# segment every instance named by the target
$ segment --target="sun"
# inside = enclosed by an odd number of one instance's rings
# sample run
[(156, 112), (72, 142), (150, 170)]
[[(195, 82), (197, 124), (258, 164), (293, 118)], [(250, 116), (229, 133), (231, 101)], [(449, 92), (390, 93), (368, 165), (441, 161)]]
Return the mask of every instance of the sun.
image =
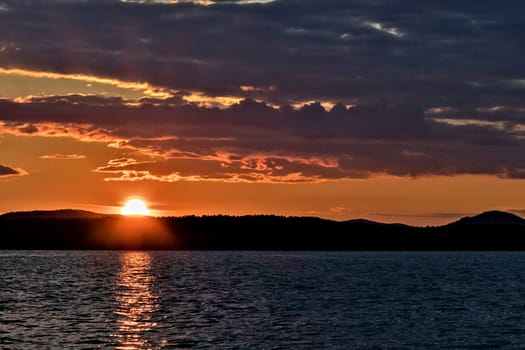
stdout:
[(146, 205), (142, 200), (138, 199), (130, 199), (121, 209), (121, 214), (124, 215), (137, 215), (146, 216), (150, 215), (150, 212)]

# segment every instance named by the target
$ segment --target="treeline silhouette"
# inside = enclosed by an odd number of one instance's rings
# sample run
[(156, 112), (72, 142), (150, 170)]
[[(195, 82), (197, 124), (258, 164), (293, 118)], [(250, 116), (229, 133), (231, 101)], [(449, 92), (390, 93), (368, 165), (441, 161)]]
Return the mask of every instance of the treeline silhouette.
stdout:
[(0, 249), (174, 249), (197, 250), (525, 250), (525, 220), (512, 214), (500, 212), (488, 212), (440, 227), (418, 227), (396, 224), (384, 224), (361, 220), (339, 222), (312, 217), (288, 217), (268, 215), (240, 216), (227, 216), (143, 217), (103, 216), (92, 215), (77, 218), (62, 214), (57, 217), (40, 215), (18, 215), (8, 214), (0, 217)]

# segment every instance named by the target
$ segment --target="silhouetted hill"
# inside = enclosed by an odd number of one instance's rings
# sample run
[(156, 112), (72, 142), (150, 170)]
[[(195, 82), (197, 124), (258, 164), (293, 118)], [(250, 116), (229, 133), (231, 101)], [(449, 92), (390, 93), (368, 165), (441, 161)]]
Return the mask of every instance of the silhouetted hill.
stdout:
[(217, 250), (525, 250), (525, 220), (512, 214), (501, 212), (489, 212), (461, 219), (456, 222), (438, 227), (415, 227), (399, 224), (386, 224), (360, 219), (340, 222), (313, 217), (289, 217), (269, 215), (237, 216), (225, 216), (145, 217), (128, 217), (117, 215), (106, 215), (74, 210), (61, 210), (49, 212), (10, 213), (0, 216), (0, 249), (174, 249)]
[(466, 217), (462, 218), (457, 221), (448, 225), (525, 225), (525, 219), (513, 214), (507, 212), (497, 211), (488, 211), (482, 213), (478, 215)]
[(379, 225), (382, 225), (383, 223), (378, 222), (365, 219), (352, 219), (350, 220), (343, 221), (346, 223), (351, 224), (361, 223), (359, 224)]
[(8, 220), (19, 219), (33, 219), (37, 218), (44, 219), (64, 219), (97, 218), (106, 217), (110, 215), (104, 214), (96, 213), (88, 211), (72, 209), (62, 209), (58, 210), (37, 210), (33, 211), (13, 212), (7, 213), (0, 215), (0, 219)]

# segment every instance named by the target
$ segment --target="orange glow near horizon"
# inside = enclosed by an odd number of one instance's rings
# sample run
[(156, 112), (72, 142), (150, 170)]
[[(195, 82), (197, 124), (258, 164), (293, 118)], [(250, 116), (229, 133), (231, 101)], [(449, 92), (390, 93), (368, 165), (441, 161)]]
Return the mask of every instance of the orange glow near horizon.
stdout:
[[(127, 158), (131, 156), (139, 161), (149, 161), (148, 157), (130, 154), (130, 150), (107, 147), (104, 142), (89, 142), (67, 137), (26, 136), (5, 134), (0, 136), (0, 164), (27, 171), (26, 176), (12, 176), (0, 178), (0, 213), (19, 211), (65, 209), (80, 209), (109, 214), (119, 214), (124, 199), (130, 199), (130, 193), (147, 200), (150, 213), (155, 216), (272, 214), (291, 216), (315, 216), (339, 220), (362, 218), (385, 222), (398, 222), (419, 225), (434, 225), (448, 223), (462, 216), (475, 214), (489, 210), (511, 211), (523, 217), (525, 198), (525, 181), (517, 179), (505, 179), (487, 175), (423, 176), (418, 178), (402, 177), (376, 177), (359, 180), (337, 180), (315, 183), (276, 184), (264, 183), (229, 183), (217, 181), (190, 181), (164, 182), (149, 180), (130, 182), (112, 182), (104, 181), (105, 174), (93, 171), (110, 159)], [(56, 157), (57, 154), (81, 155), (81, 157)]]
[(165, 249), (167, 246), (172, 248), (177, 246), (177, 239), (170, 230), (166, 227), (162, 221), (154, 217), (133, 215), (134, 216), (111, 217), (104, 221), (92, 234), (92, 243), (110, 249)]

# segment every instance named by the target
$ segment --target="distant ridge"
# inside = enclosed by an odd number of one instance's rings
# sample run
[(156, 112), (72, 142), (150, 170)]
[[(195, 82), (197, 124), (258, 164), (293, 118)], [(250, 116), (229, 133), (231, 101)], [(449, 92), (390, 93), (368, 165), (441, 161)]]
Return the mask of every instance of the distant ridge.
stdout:
[(354, 223), (357, 224), (376, 225), (382, 225), (383, 223), (370, 220), (366, 219), (358, 218), (360, 219), (352, 219), (344, 221), (345, 223), (354, 224)]
[(34, 219), (78, 219), (101, 218), (110, 216), (112, 215), (90, 212), (90, 211), (71, 209), (60, 209), (58, 210), (39, 210), (31, 211), (11, 212), (0, 215), (0, 219), (9, 220)]
[[(76, 209), (58, 209), (56, 210), (38, 210), (28, 211), (10, 212), (0, 215), (0, 219), (7, 220), (40, 219), (79, 219), (102, 218), (116, 216), (120, 216), (117, 214), (105, 214)], [(495, 211), (488, 211), (472, 216), (463, 217), (458, 220), (442, 226), (441, 227), (460, 225), (525, 225), (525, 219), (517, 215), (508, 212), (493, 210)], [(413, 227), (410, 225), (399, 223), (386, 223), (359, 218), (342, 221), (341, 223), (353, 225), (353, 224), (370, 225), (384, 225), (402, 227)], [(262, 217), (266, 216), (273, 217), (273, 215), (246, 215), (243, 217)], [(317, 219), (329, 222), (336, 222), (329, 219), (324, 219), (316, 217), (308, 217), (311, 219)], [(203, 217), (230, 217), (227, 215), (206, 215)], [(295, 217), (288, 217), (291, 219)]]
[(443, 250), (525, 250), (525, 220), (517, 215), (498, 211), (492, 211), (464, 218), (446, 225), (421, 227), (376, 222), (360, 219), (345, 221), (336, 221), (314, 217), (289, 217), (269, 215), (228, 216), (224, 215), (168, 217), (133, 217), (99, 214), (87, 211), (69, 209), (65, 210), (9, 213), (0, 216), (0, 249), (160, 249), (183, 250), (372, 250), (380, 251)]
[(525, 219), (511, 213), (500, 211), (488, 211), (477, 215), (473, 216), (464, 217), (448, 225), (525, 225)]

